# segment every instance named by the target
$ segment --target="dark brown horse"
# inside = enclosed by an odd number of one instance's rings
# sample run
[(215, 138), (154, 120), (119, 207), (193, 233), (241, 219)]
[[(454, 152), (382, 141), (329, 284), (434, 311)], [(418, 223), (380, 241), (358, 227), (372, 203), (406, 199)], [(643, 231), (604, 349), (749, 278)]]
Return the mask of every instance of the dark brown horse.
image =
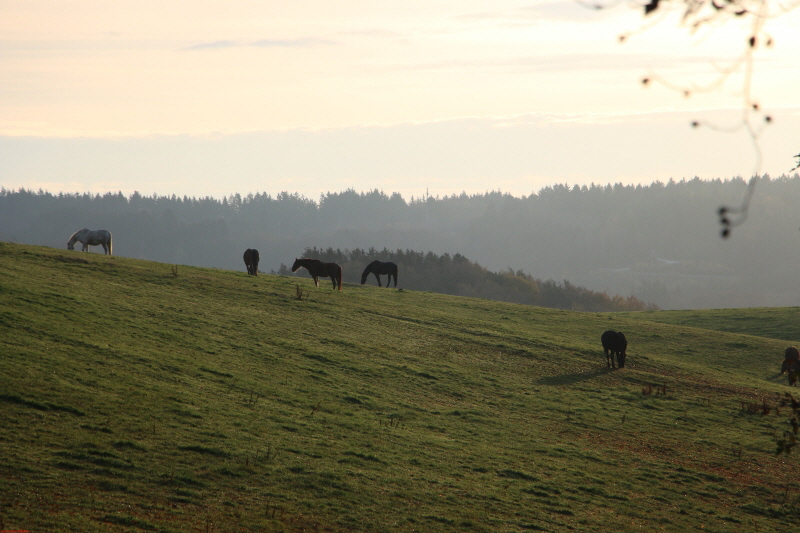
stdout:
[(368, 265), (362, 273), (361, 282), (362, 286), (365, 283), (370, 273), (374, 274), (377, 280), (379, 287), (382, 286), (379, 275), (388, 275), (387, 282), (387, 288), (391, 282), (393, 276), (395, 289), (397, 285), (397, 275), (398, 269), (396, 264), (392, 262), (382, 262), (375, 260)]
[(786, 349), (783, 364), (782, 362), (781, 374), (788, 374), (789, 385), (795, 385), (800, 377), (800, 352), (797, 348), (792, 346)]
[(248, 248), (244, 253), (243, 257), (247, 270), (248, 274), (257, 276), (258, 274), (259, 253), (256, 249), (252, 249)]
[(319, 287), (319, 276), (331, 277), (334, 289), (342, 290), (342, 269), (337, 263), (325, 263), (316, 259), (302, 258), (304, 259), (296, 259), (292, 267), (292, 272), (296, 271), (301, 267), (306, 268), (313, 279), (317, 287)]
[(601, 337), (601, 341), (607, 360), (608, 367), (615, 368), (614, 363), (614, 358), (616, 354), (618, 368), (624, 368), (626, 357), (627, 341), (625, 335), (621, 332), (617, 332), (610, 330), (604, 332)]

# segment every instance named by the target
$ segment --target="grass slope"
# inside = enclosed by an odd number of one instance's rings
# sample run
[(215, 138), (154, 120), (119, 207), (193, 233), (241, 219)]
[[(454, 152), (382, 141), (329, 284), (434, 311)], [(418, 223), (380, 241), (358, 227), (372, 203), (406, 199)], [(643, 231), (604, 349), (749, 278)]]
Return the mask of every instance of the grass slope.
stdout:
[[(171, 265), (0, 242), (0, 479), (0, 529), (43, 531), (359, 531), (478, 531), (787, 531), (797, 523), (800, 458), (774, 456), (773, 432), (782, 430), (786, 415), (756, 413), (755, 407), (789, 389), (776, 372), (786, 340), (751, 335), (796, 314), (796, 310), (763, 310), (764, 325), (741, 329), (750, 335), (657, 322), (661, 314), (586, 314), (418, 292), (346, 284), (341, 293), (302, 279), (180, 266), (175, 277)], [(626, 332), (630, 345), (627, 368), (607, 370), (599, 336), (610, 328)], [(748, 312), (733, 311), (714, 320), (744, 325)], [(297, 285), (310, 295), (298, 301)]]
[(751, 335), (788, 341), (784, 344), (800, 343), (800, 307), (778, 309), (772, 308), (722, 309), (709, 309), (686, 311), (666, 311), (639, 313), (626, 315), (631, 318), (662, 323), (700, 328), (710, 330)]

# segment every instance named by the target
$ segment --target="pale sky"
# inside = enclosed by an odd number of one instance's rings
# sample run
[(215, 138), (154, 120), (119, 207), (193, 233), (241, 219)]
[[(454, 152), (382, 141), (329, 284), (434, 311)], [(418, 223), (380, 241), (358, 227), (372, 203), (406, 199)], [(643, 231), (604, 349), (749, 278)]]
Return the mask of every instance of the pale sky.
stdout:
[[(760, 137), (761, 165), (748, 135), (688, 127), (694, 119), (724, 128), (735, 124), (742, 114), (742, 75), (734, 75), (720, 88), (688, 97), (658, 84), (645, 88), (639, 80), (653, 74), (677, 86), (703, 85), (737, 56), (749, 34), (739, 20), (693, 33), (678, 25), (677, 13), (653, 24), (625, 3), (597, 12), (571, 0), (391, 2), (360, 1), (140, 1), (1, 0), (0, 5), (0, 186), (66, 192), (134, 192), (219, 197), (233, 193), (296, 191), (314, 200), (323, 192), (381, 190), (413, 196), (501, 190), (520, 196), (555, 183), (649, 183), (655, 180), (748, 176), (756, 169), (776, 176), (789, 171), (800, 148), (800, 8), (767, 21), (766, 30), (776, 44), (756, 53), (752, 96), (774, 120)], [(622, 44), (616, 37), (629, 30), (637, 33)]]

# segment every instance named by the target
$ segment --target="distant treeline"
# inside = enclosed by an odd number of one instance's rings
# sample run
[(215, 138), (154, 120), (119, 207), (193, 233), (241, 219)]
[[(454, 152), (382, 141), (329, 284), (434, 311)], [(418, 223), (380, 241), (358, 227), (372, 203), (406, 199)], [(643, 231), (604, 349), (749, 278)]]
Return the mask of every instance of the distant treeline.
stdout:
[(493, 272), (523, 271), (543, 280), (564, 280), (606, 294), (632, 295), (665, 308), (677, 308), (800, 305), (800, 292), (793, 290), (800, 275), (800, 175), (760, 178), (746, 223), (734, 229), (731, 239), (720, 239), (717, 211), (721, 205), (739, 205), (747, 187), (744, 179), (667, 181), (643, 185), (550, 186), (521, 198), (500, 192), (405, 199), (397, 193), (347, 191), (323, 194), (317, 201), (293, 193), (233, 195), (221, 199), (113, 193), (101, 195), (23, 190), (13, 191), (0, 187), (0, 240), (65, 248), (68, 237), (79, 228), (108, 229), (114, 234), (114, 254), (172, 263), (243, 270), (242, 253), (247, 247), (260, 250), (262, 271), (276, 270), (281, 263), (288, 264), (308, 248), (350, 250), (430, 250), (434, 255), (465, 256)]
[[(659, 309), (653, 304), (647, 304), (632, 296), (627, 297), (613, 296), (579, 287), (568, 282), (558, 283), (552, 280), (543, 281), (521, 271), (492, 272), (458, 253), (452, 256), (446, 253), (440, 256), (431, 252), (426, 253), (409, 250), (343, 250), (307, 248), (301, 256), (339, 264), (343, 269), (344, 282), (360, 283), (362, 273), (367, 265), (373, 261), (392, 262), (398, 265), (398, 288), (408, 289), (495, 300), (553, 308), (584, 311), (634, 311)], [(282, 263), (276, 274), (291, 275), (291, 270)], [(375, 277), (371, 273), (365, 283), (376, 286)], [(388, 276), (381, 276), (381, 284), (385, 286)]]

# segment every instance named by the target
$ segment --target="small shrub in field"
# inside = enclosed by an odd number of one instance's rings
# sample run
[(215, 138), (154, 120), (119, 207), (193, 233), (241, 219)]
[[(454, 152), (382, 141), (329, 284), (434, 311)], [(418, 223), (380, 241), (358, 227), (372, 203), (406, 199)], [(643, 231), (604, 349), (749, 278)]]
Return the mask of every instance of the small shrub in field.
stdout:
[(309, 292), (302, 289), (299, 284), (297, 285), (296, 286), (296, 291), (295, 298), (300, 301), (301, 301), (308, 298), (309, 296)]

